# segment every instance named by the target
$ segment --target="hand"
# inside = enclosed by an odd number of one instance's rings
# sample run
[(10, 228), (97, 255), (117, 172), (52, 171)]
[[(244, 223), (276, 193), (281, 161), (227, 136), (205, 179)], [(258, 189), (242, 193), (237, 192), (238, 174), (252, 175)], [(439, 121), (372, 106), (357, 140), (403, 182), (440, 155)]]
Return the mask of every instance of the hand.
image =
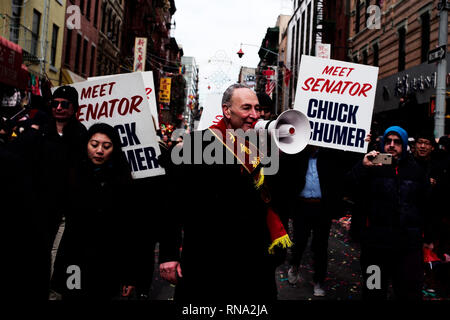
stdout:
[(122, 288), (122, 294), (120, 294), (124, 297), (129, 297), (131, 294), (135, 289), (135, 287), (134, 286), (130, 286), (124, 285)]
[(371, 141), (371, 138), (372, 134), (370, 133), (368, 133), (365, 139), (364, 140), (364, 141), (369, 142)]
[(160, 274), (161, 278), (173, 284), (176, 284), (178, 279), (177, 276), (181, 278), (182, 276), (182, 272), (180, 264), (178, 261), (170, 261), (172, 262), (168, 262), (160, 264)]
[(382, 166), (382, 164), (380, 163), (375, 164), (372, 162), (373, 158), (374, 158), (380, 153), (377, 151), (373, 150), (365, 155), (363, 159), (363, 166), (368, 167), (378, 166)]

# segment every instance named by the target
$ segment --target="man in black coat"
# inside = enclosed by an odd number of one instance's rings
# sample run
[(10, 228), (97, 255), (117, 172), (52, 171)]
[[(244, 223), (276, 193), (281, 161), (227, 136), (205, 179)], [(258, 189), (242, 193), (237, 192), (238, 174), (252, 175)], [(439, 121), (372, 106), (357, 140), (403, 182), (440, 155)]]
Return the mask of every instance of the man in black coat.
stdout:
[(79, 162), (87, 144), (87, 129), (76, 119), (76, 113), (78, 109), (78, 93), (75, 88), (68, 86), (61, 86), (54, 91), (51, 102), (51, 110), (52, 116), (49, 121), (41, 121), (44, 117), (33, 117), (32, 129), (25, 131), (10, 149), (23, 158), (26, 166), (30, 171), (32, 179), (32, 199), (38, 223), (37, 227), (43, 240), (40, 249), (41, 260), (36, 263), (36, 268), (40, 270), (42, 286), (42, 298), (47, 300), (50, 274), (51, 254), (53, 245), (68, 199), (72, 195), (68, 194), (69, 169), (73, 164)]
[(285, 202), (289, 207), (293, 225), (294, 246), (291, 250), (292, 254), (288, 274), (288, 281), (294, 285), (301, 279), (298, 269), (305, 249), (312, 232), (311, 249), (313, 253), (314, 285), (313, 295), (323, 297), (326, 293), (324, 287), (324, 281), (326, 277), (328, 260), (328, 241), (332, 219), (342, 216), (343, 183), (345, 170), (345, 157), (343, 151), (309, 145), (301, 153), (294, 155), (283, 155), (280, 165), (280, 172), (279, 177), (284, 183), (283, 189)]
[(366, 218), (361, 236), (361, 267), (364, 280), (363, 284), (363, 299), (387, 299), (388, 283), (391, 277), (395, 296), (399, 299), (418, 300), (422, 299), (423, 271), (423, 234), (425, 230), (425, 211), (429, 196), (429, 182), (424, 170), (418, 165), (407, 151), (408, 136), (405, 130), (397, 126), (386, 129), (381, 142), (381, 151), (392, 154), (392, 164), (375, 164), (371, 161), (379, 152), (371, 151), (351, 170), (350, 177), (356, 188), (365, 191), (363, 201)]
[[(273, 258), (268, 251), (272, 241), (268, 216), (268, 208), (260, 189), (256, 187), (258, 179), (262, 177), (260, 166), (256, 165), (251, 175), (247, 171), (247, 167), (237, 162), (229, 148), (224, 147), (218, 136), (213, 136), (208, 129), (185, 137), (183, 143), (183, 158), (190, 162), (200, 155), (201, 161), (182, 164), (174, 168), (172, 180), (188, 184), (177, 193), (178, 197), (171, 205), (171, 209), (177, 216), (169, 221), (165, 237), (160, 244), (160, 271), (163, 278), (177, 284), (176, 288), (175, 299), (179, 301), (201, 301), (220, 302), (243, 301), (268, 301), (275, 300), (277, 296)], [(260, 116), (257, 96), (251, 89), (243, 85), (232, 85), (225, 92), (222, 100), (223, 118), (216, 127), (223, 132), (223, 139), (228, 133), (224, 129), (241, 129), (246, 132)], [(204, 155), (214, 150), (217, 160), (234, 159), (234, 165), (227, 162), (207, 164)], [(195, 138), (210, 137), (201, 142)], [(181, 238), (181, 228), (184, 232), (183, 242)], [(177, 149), (172, 154), (172, 161)], [(194, 151), (189, 155), (185, 154)]]

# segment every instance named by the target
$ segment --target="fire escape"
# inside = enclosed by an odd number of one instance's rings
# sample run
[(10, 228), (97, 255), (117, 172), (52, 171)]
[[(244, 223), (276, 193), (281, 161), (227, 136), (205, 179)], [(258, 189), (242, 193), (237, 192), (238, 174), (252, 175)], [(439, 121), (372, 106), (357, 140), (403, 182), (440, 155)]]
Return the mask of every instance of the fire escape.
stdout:
[(326, 29), (327, 23), (328, 22), (324, 20), (324, 0), (316, 0), (315, 13), (314, 15), (315, 19), (315, 23), (313, 23), (313, 29), (312, 42), (313, 40), (311, 51), (311, 55), (315, 55), (315, 51), (316, 43), (322, 43), (324, 38), (324, 32)]

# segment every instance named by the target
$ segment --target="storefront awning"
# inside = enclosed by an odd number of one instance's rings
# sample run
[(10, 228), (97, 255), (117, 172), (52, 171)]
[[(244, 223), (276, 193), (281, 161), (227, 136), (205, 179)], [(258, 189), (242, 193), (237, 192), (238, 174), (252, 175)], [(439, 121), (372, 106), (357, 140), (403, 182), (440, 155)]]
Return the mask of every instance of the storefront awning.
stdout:
[(62, 68), (62, 85), (71, 84), (78, 82), (86, 81), (87, 79), (84, 78), (75, 73), (68, 69), (64, 68)]
[(22, 68), (22, 48), (18, 45), (0, 36), (0, 82), (7, 85), (17, 88), (24, 88), (24, 83), (20, 83), (24, 80)]

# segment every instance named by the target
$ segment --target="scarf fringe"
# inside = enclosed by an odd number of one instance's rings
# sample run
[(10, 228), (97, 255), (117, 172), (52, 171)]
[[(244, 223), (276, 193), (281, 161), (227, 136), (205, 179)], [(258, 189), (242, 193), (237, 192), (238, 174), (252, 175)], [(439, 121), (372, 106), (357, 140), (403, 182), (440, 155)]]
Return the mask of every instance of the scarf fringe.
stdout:
[(256, 181), (255, 182), (255, 187), (257, 190), (261, 188), (260, 187), (264, 184), (264, 180), (265, 180), (263, 169), (265, 168), (261, 168), (259, 174), (258, 180)]
[(280, 246), (283, 248), (291, 247), (293, 244), (288, 235), (289, 234), (285, 234), (285, 235), (274, 240), (268, 249), (269, 254), (274, 254), (275, 252), (274, 247), (276, 246)]

